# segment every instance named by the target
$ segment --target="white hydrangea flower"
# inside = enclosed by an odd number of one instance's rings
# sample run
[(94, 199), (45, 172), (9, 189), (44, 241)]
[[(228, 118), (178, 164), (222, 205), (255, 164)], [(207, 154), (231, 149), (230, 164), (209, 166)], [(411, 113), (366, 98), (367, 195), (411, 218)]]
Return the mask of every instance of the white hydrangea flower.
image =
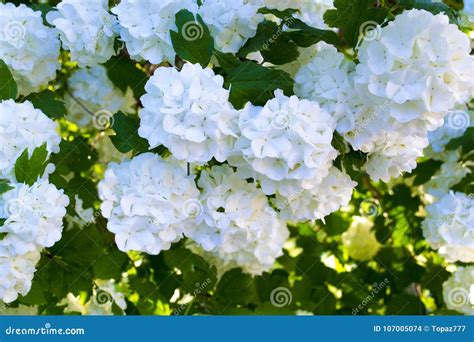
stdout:
[(195, 222), (190, 225), (185, 233), (206, 251), (210, 251), (223, 260), (225, 264), (231, 263), (242, 267), (244, 271), (253, 274), (259, 274), (270, 269), (278, 257), (282, 255), (282, 248), (289, 235), (288, 231), (284, 223), (278, 219), (275, 211), (271, 208), (265, 195), (253, 184), (239, 178), (237, 174), (227, 165), (215, 166), (210, 170), (204, 170), (201, 174), (198, 184), (203, 190), (200, 200), (202, 207), (198, 215), (194, 218)]
[[(107, 71), (105, 67), (101, 65), (97, 65), (90, 68), (84, 69), (78, 69), (73, 72), (67, 81), (68, 92), (64, 95), (64, 102), (68, 113), (66, 118), (82, 127), (92, 125), (101, 130), (111, 123), (112, 115), (120, 110), (127, 112), (132, 112), (136, 102), (133, 96), (133, 91), (128, 87), (125, 94), (119, 89), (115, 87), (111, 80), (107, 77)], [(108, 122), (104, 125), (107, 120)]]
[(104, 63), (116, 54), (114, 48), (114, 41), (119, 29), (117, 18), (108, 12), (108, 0), (62, 0), (56, 7), (58, 11), (51, 11), (47, 13), (46, 18), (49, 23), (54, 26), (60, 33), (60, 38), (65, 49), (71, 52), (71, 60), (77, 62), (80, 67), (92, 66), (98, 64)]
[(150, 153), (144, 153), (129, 161), (125, 161), (119, 164), (111, 163), (105, 173), (104, 178), (99, 184), (99, 196), (102, 201), (101, 207), (102, 215), (109, 220), (107, 227), (114, 234), (118, 248), (123, 251), (135, 250), (157, 255), (162, 250), (169, 249), (172, 243), (182, 238), (184, 221), (190, 216), (186, 212), (186, 201), (196, 199), (199, 194), (192, 177), (186, 175), (185, 167), (172, 160), (164, 160), (157, 155)]
[(258, 24), (264, 19), (263, 14), (257, 13), (259, 6), (254, 5), (243, 0), (226, 1), (224, 0), (204, 0), (198, 11), (204, 22), (208, 27), (217, 49), (225, 53), (237, 53), (247, 40), (256, 34)]
[(342, 234), (342, 242), (345, 249), (350, 257), (356, 260), (364, 261), (371, 260), (378, 252), (381, 246), (377, 240), (375, 234), (372, 230), (374, 223), (366, 217), (354, 216), (351, 224), (348, 230)]
[(65, 195), (63, 190), (59, 190), (52, 184), (45, 180), (39, 180), (31, 186), (24, 184), (11, 184), (14, 188), (0, 195), (0, 218), (5, 220), (2, 226), (0, 226), (0, 232), (7, 235), (0, 242), (0, 248), (9, 250), (11, 254), (20, 255), (47, 247), (53, 246), (61, 237), (63, 226), (63, 218), (66, 214), (66, 208), (69, 203), (69, 198)]
[(121, 28), (120, 36), (125, 43), (128, 51), (132, 58), (137, 59), (143, 59), (147, 60), (153, 64), (158, 64), (166, 60), (174, 63), (175, 55), (172, 45), (170, 33), (171, 30), (178, 31), (175, 22), (175, 16), (180, 10), (185, 9), (193, 13), (197, 12), (198, 7), (195, 0), (162, 0), (158, 1), (142, 0), (123, 0), (111, 11), (118, 16)]
[(423, 185), (424, 192), (436, 198), (440, 198), (446, 194), (453, 186), (457, 184), (467, 175), (471, 172), (470, 167), (474, 166), (474, 162), (459, 162), (460, 154), (458, 151), (448, 151), (444, 153), (443, 162), (440, 169)]
[(428, 144), (428, 139), (424, 136), (412, 135), (408, 134), (402, 130), (401, 132), (386, 133), (380, 137), (380, 140), (375, 143), (375, 148), (370, 152), (368, 160), (364, 167), (372, 180), (377, 181), (382, 180), (387, 183), (391, 178), (398, 178), (404, 172), (411, 172), (416, 166), (417, 158), (423, 156), (423, 150)]
[(351, 198), (353, 190), (358, 183), (352, 181), (350, 177), (333, 166), (329, 169), (329, 173), (320, 183), (309, 189), (303, 189), (297, 190), (289, 196), (282, 196), (278, 193), (275, 199), (275, 204), (280, 213), (281, 218), (287, 220), (299, 221), (321, 219), (333, 212), (338, 211), (340, 207), (348, 205)]
[[(276, 90), (274, 99), (269, 100), (264, 107), (254, 107), (250, 104), (241, 112), (239, 123), (241, 134), (235, 145), (235, 150), (241, 151), (243, 157), (257, 174), (256, 178), (261, 180), (263, 191), (267, 194), (273, 194), (278, 191), (284, 194), (289, 192), (282, 189), (288, 185), (285, 181), (291, 181), (299, 184), (303, 181), (311, 180), (312, 184), (318, 183), (327, 175), (328, 171), (337, 155), (337, 151), (332, 147), (331, 143), (336, 123), (332, 117), (314, 101), (302, 100), (295, 96), (286, 97), (281, 90)], [(236, 165), (234, 161), (230, 161)]]
[(443, 297), (448, 309), (459, 311), (467, 315), (474, 315), (474, 308), (472, 296), (474, 289), (474, 266), (468, 266), (466, 267), (458, 267), (456, 271), (451, 276), (447, 281), (443, 283)]
[(321, 41), (318, 45), (318, 51), (315, 56), (296, 73), (294, 90), (296, 95), (301, 98), (309, 99), (320, 103), (321, 107), (331, 114), (338, 123), (337, 130), (340, 132), (345, 132), (352, 128), (353, 124), (350, 119), (348, 106), (353, 94), (353, 82), (350, 74), (355, 68), (355, 64), (351, 61), (347, 60), (343, 54), (338, 52), (336, 48)]
[(14, 180), (14, 166), (16, 161), (26, 148), (31, 156), (35, 149), (46, 143), (48, 154), (59, 152), (59, 144), (61, 140), (60, 135), (56, 132), (57, 124), (49, 118), (40, 110), (34, 108), (32, 104), (28, 101), (21, 103), (16, 103), (12, 100), (0, 101), (0, 135), (2, 143), (0, 145), (0, 178), (8, 178)]
[(18, 294), (25, 295), (30, 291), (36, 263), (40, 260), (40, 254), (37, 250), (23, 255), (6, 255), (0, 250), (0, 277), (2, 280), (0, 284), (0, 299), (6, 303), (10, 303), (17, 299)]
[(433, 249), (434, 249), (449, 262), (454, 262), (459, 261), (467, 263), (474, 262), (474, 198), (463, 193), (451, 191), (437, 201), (425, 207), (427, 215), (422, 224), (423, 233), (425, 238)]
[(215, 75), (211, 68), (203, 68), (198, 64), (189, 64), (184, 65), (180, 72), (172, 68), (158, 68), (145, 86), (146, 94), (140, 98), (144, 108), (140, 111), (140, 122), (139, 135), (148, 140), (151, 148), (163, 145), (167, 147), (176, 159), (199, 163), (205, 163), (214, 158), (223, 163), (232, 147), (238, 132), (238, 113), (228, 101), (229, 91), (223, 87), (223, 78), (219, 75)]
[(59, 61), (60, 43), (55, 30), (44, 25), (39, 11), (34, 11), (30, 8), (22, 4), (17, 7), (10, 3), (4, 4), (0, 2), (0, 59), (6, 63), (11, 71), (18, 87), (18, 91), (20, 95), (27, 95), (38, 90), (56, 77), (56, 72), (60, 67)]
[(385, 27), (376, 29), (381, 33), (372, 39), (364, 40), (359, 49), (360, 63), (357, 67), (356, 82), (367, 87), (368, 91), (377, 97), (391, 101), (389, 116), (397, 122), (404, 123), (420, 120), (431, 130), (441, 125), (443, 116), (458, 103), (465, 103), (469, 96), (470, 89), (474, 83), (474, 64), (468, 37), (454, 25), (449, 23), (448, 17), (443, 14), (434, 15), (424, 10), (412, 9), (399, 15)]

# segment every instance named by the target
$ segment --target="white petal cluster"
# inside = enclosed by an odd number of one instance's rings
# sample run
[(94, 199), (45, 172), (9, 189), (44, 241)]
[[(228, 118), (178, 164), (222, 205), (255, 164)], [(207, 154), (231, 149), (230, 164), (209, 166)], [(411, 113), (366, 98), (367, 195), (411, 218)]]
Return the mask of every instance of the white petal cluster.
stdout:
[(338, 122), (337, 129), (355, 149), (370, 154), (366, 169), (372, 179), (386, 181), (414, 168), (418, 157), (423, 156), (423, 150), (428, 144), (427, 133), (442, 125), (444, 116), (458, 104), (465, 102), (473, 86), (474, 66), (467, 36), (450, 23), (448, 17), (442, 14), (435, 15), (423, 10), (409, 10), (399, 15), (385, 27), (376, 27), (365, 33), (365, 37), (358, 50), (360, 63), (355, 67), (332, 47), (322, 47), (308, 64), (302, 67), (296, 77), (295, 92), (300, 96), (318, 101), (333, 114)]
[(0, 226), (0, 232), (7, 234), (0, 242), (0, 248), (6, 250), (11, 254), (23, 254), (33, 251), (52, 246), (60, 239), (62, 231), (62, 220), (66, 213), (66, 207), (69, 203), (68, 197), (64, 195), (63, 190), (58, 190), (56, 187), (45, 180), (39, 180), (31, 186), (24, 184), (14, 184), (14, 189), (8, 191), (0, 196), (0, 217), (5, 220), (2, 226)]
[(312, 188), (296, 190), (293, 194), (285, 196), (278, 194), (275, 199), (275, 204), (280, 213), (280, 217), (286, 220), (300, 221), (321, 219), (343, 206), (347, 206), (351, 198), (353, 189), (358, 184), (351, 180), (350, 177), (333, 166), (329, 170), (328, 174), (320, 183), (316, 183)]
[(263, 14), (257, 13), (259, 6), (249, 3), (244, 0), (236, 0), (232, 1), (220, 0), (204, 0), (199, 9), (199, 13), (214, 39), (215, 44), (217, 49), (225, 53), (237, 53), (241, 47), (245, 44), (247, 40), (256, 34), (258, 24), (264, 19)]
[(0, 299), (6, 303), (10, 303), (17, 299), (18, 294), (25, 295), (31, 290), (31, 285), (35, 270), (35, 266), (40, 258), (40, 254), (37, 250), (23, 255), (4, 255), (0, 252), (0, 276), (2, 280), (0, 283)]
[(371, 260), (378, 252), (381, 246), (376, 238), (375, 233), (372, 229), (374, 225), (372, 221), (365, 217), (358, 216), (354, 216), (351, 224), (348, 230), (342, 234), (342, 240), (344, 248), (350, 257), (356, 260), (363, 261)]
[(286, 97), (281, 90), (277, 90), (274, 98), (270, 100), (262, 107), (254, 107), (249, 105), (241, 112), (239, 123), (241, 134), (235, 145), (235, 149), (239, 151), (255, 173), (257, 179), (261, 180), (263, 190), (267, 195), (279, 192), (285, 196), (292, 192), (285, 189), (288, 180), (298, 186), (305, 186), (303, 182), (311, 180), (311, 185), (318, 183), (327, 175), (333, 161), (337, 157), (337, 152), (331, 144), (336, 123), (332, 117), (314, 101), (302, 100), (295, 96)]
[(282, 247), (289, 235), (288, 231), (284, 222), (277, 219), (277, 214), (270, 206), (266, 196), (253, 184), (239, 178), (230, 166), (215, 166), (210, 170), (206, 170), (201, 173), (198, 184), (202, 191), (200, 202), (202, 206), (195, 217), (195, 221), (189, 227), (185, 234), (191, 238), (206, 251), (210, 252), (222, 260), (224, 264), (230, 264), (242, 267), (247, 272), (251, 274), (260, 274), (270, 268), (278, 257), (282, 255)]
[(162, 250), (169, 249), (172, 243), (182, 238), (184, 222), (189, 216), (184, 209), (187, 200), (197, 199), (199, 193), (194, 183), (192, 176), (187, 176), (185, 168), (173, 160), (164, 160), (157, 155), (150, 153), (146, 153), (138, 156), (129, 161), (125, 161), (119, 164), (111, 163), (105, 173), (104, 178), (99, 184), (99, 197), (103, 201), (101, 205), (102, 215), (108, 219), (107, 228), (114, 233), (118, 248), (123, 251), (135, 250), (157, 255)]
[(39, 11), (34, 11), (28, 7), (22, 4), (17, 7), (10, 3), (4, 4), (0, 2), (0, 59), (4, 61), (8, 66), (18, 86), (18, 91), (20, 95), (26, 95), (38, 91), (40, 87), (45, 85), (51, 80), (55, 78), (56, 72), (60, 66), (58, 59), (60, 47), (60, 43), (55, 30), (44, 25)]
[(198, 64), (188, 64), (184, 65), (181, 71), (171, 68), (158, 68), (145, 86), (146, 93), (141, 99), (144, 108), (140, 113), (140, 122), (139, 135), (148, 140), (151, 148), (163, 145), (167, 147), (176, 159), (199, 163), (205, 163), (214, 158), (219, 161), (224, 161), (232, 147), (238, 132), (238, 113), (228, 101), (229, 91), (223, 87), (223, 77), (214, 74), (213, 70), (209, 68), (203, 68)]
[(195, 0), (162, 0), (158, 1), (142, 0), (122, 0), (117, 6), (112, 9), (112, 12), (117, 15), (121, 26), (120, 35), (121, 39), (125, 42), (127, 50), (132, 57), (136, 59), (144, 59), (154, 64), (158, 64), (166, 60), (174, 63), (175, 55), (172, 45), (170, 33), (171, 30), (178, 31), (175, 22), (175, 16), (180, 10), (185, 9), (193, 13), (197, 12), (198, 7)]
[(459, 267), (446, 282), (443, 283), (443, 297), (448, 309), (459, 311), (467, 315), (474, 315), (474, 309), (472, 296), (474, 289), (474, 266), (468, 266), (466, 267)]
[(468, 100), (470, 88), (473, 83), (473, 59), (470, 55), (470, 46), (468, 37), (458, 29), (456, 25), (450, 24), (447, 16), (443, 14), (434, 15), (426, 11), (416, 9), (403, 12), (385, 27), (375, 29), (380, 31), (380, 39), (366, 40), (361, 44), (359, 51), (360, 64), (357, 68), (356, 83), (366, 85), (369, 92), (379, 98), (393, 101), (389, 115), (397, 122), (405, 123), (420, 120), (429, 128), (440, 126), (443, 118), (436, 114), (446, 112), (454, 107), (456, 103), (464, 103)]
[(92, 66), (97, 64), (104, 63), (110, 59), (115, 54), (114, 45), (114, 40), (118, 33), (118, 22), (115, 16), (111, 15), (108, 11), (108, 0), (62, 0), (56, 7), (57, 11), (50, 11), (46, 17), (47, 21), (57, 29), (60, 33), (60, 38), (65, 49), (71, 52), (71, 60), (77, 62), (80, 67)]
[(423, 233), (425, 238), (433, 249), (434, 249), (449, 262), (453, 262), (460, 261), (465, 263), (474, 262), (474, 198), (463, 193), (451, 191), (432, 204), (426, 207), (427, 216), (422, 224)]
[(353, 127), (351, 117), (346, 114), (350, 112), (351, 99), (353, 95), (353, 81), (349, 74), (355, 69), (355, 64), (351, 61), (347, 60), (344, 55), (338, 52), (336, 48), (321, 41), (317, 46), (318, 51), (313, 58), (309, 60), (307, 64), (303, 65), (295, 75), (295, 94), (301, 98), (309, 99), (320, 103), (321, 107), (331, 114), (338, 123), (337, 130), (340, 132), (344, 132)]
[(93, 124), (97, 129), (102, 129), (109, 125), (113, 114), (120, 110), (127, 112), (131, 112), (136, 102), (133, 96), (132, 90), (128, 88), (125, 95), (120, 89), (116, 88), (108, 77), (106, 67), (99, 65), (89, 68), (75, 70), (67, 80), (68, 93), (64, 94), (64, 100), (67, 111), (67, 119), (77, 124), (82, 127)]
[(0, 136), (1, 140), (0, 149), (0, 178), (7, 178), (15, 181), (14, 170), (14, 166), (17, 159), (27, 148), (30, 156), (35, 149), (46, 143), (47, 153), (57, 153), (59, 150), (60, 137), (56, 130), (57, 124), (46, 116), (42, 111), (34, 108), (32, 104), (28, 101), (21, 103), (16, 103), (12, 100), (0, 101)]

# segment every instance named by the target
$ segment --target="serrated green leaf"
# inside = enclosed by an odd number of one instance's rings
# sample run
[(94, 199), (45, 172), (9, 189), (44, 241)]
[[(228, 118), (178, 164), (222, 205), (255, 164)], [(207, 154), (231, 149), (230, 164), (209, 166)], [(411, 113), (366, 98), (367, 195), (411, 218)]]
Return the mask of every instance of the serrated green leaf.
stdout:
[(138, 68), (137, 67), (135, 62), (122, 56), (113, 57), (103, 65), (107, 68), (107, 74), (112, 83), (124, 93), (125, 93), (129, 87), (133, 92), (136, 99), (139, 99), (145, 92), (144, 86), (148, 78), (146, 73)]
[(243, 273), (241, 269), (236, 268), (227, 272), (221, 277), (216, 289), (216, 295), (221, 298), (226, 303), (235, 305), (240, 304), (244, 305), (253, 302), (257, 295), (254, 279), (249, 275)]
[(16, 99), (18, 90), (17, 89), (17, 85), (8, 67), (4, 61), (0, 59), (0, 78), (1, 82), (0, 87), (0, 101), (10, 99)]
[(2, 194), (12, 189), (14, 189), (14, 187), (10, 185), (10, 184), (9, 180), (5, 179), (0, 179), (0, 194)]
[(32, 154), (30, 159), (29, 156), (28, 149), (25, 149), (17, 160), (15, 164), (15, 175), (18, 182), (27, 184), (31, 186), (37, 179), (43, 175), (48, 162), (47, 158), (48, 154), (46, 143), (41, 146), (35, 149)]
[(335, 46), (339, 46), (343, 44), (337, 34), (333, 31), (329, 30), (325, 30), (314, 28), (306, 24), (302, 21), (298, 19), (294, 19), (289, 22), (290, 32), (285, 32), (284, 35), (289, 37), (295, 44), (301, 47), (308, 47), (322, 41)]

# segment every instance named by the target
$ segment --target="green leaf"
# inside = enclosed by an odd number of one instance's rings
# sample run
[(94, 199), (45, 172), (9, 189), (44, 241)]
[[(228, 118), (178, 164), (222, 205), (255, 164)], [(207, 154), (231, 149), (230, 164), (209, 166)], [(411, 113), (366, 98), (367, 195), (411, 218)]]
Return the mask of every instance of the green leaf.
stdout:
[(208, 28), (199, 15), (197, 15), (197, 20), (192, 13), (184, 9), (176, 13), (176, 25), (178, 29), (178, 32), (172, 31), (170, 33), (172, 42), (174, 49), (179, 57), (192, 63), (199, 63), (204, 67), (208, 65), (213, 54), (214, 46), (214, 41), (211, 36)]
[(0, 194), (2, 194), (12, 189), (14, 189), (15, 188), (11, 186), (9, 180), (5, 179), (0, 179)]
[(214, 56), (215, 56), (218, 62), (220, 67), (226, 71), (227, 71), (238, 66), (240, 62), (233, 54), (227, 53), (223, 53), (219, 51), (215, 50), (214, 52)]
[(30, 159), (29, 156), (28, 149), (25, 149), (24, 151), (17, 160), (15, 164), (15, 175), (18, 182), (27, 184), (32, 185), (38, 178), (42, 176), (47, 165), (47, 161), (48, 153), (46, 143), (41, 146), (35, 149), (32, 154)]
[(233, 304), (234, 305), (241, 304), (245, 305), (254, 301), (257, 295), (254, 280), (250, 275), (243, 273), (241, 269), (236, 268), (229, 271), (224, 274), (217, 285), (216, 292), (216, 296), (221, 298), (224, 302)]
[(226, 86), (230, 88), (230, 102), (237, 108), (241, 108), (249, 101), (255, 105), (264, 105), (270, 99), (274, 97), (273, 91), (277, 89), (282, 89), (286, 95), (292, 95), (294, 80), (285, 72), (264, 67), (250, 61), (247, 61), (240, 64), (236, 67), (229, 70), (225, 79)]
[(138, 68), (135, 62), (120, 55), (112, 58), (104, 64), (107, 70), (107, 74), (112, 83), (124, 93), (130, 88), (133, 91), (134, 95), (138, 100), (145, 92), (144, 86), (148, 78), (146, 73)]
[(119, 111), (116, 115), (115, 113), (112, 127), (116, 134), (116, 135), (110, 137), (111, 141), (118, 150), (123, 153), (127, 153), (130, 151), (139, 152), (143, 152), (148, 151), (149, 147), (147, 140), (143, 138), (138, 135), (139, 122), (134, 118), (130, 117)]
[(386, 9), (382, 8), (374, 8), (375, 2), (374, 0), (335, 0), (334, 5), (336, 9), (326, 11), (324, 15), (324, 20), (329, 26), (341, 29), (344, 40), (347, 44), (354, 47), (357, 43), (361, 26), (365, 23), (371, 22), (382, 23), (386, 17), (387, 13)]
[(0, 101), (10, 99), (16, 99), (18, 90), (17, 89), (17, 85), (8, 67), (3, 60), (0, 59), (0, 78), (1, 82), (0, 89)]
[(420, 163), (419, 162), (416, 168), (410, 176), (414, 175), (415, 177), (413, 185), (416, 186), (426, 183), (440, 168), (443, 163), (442, 162), (431, 159)]
[(337, 34), (333, 31), (329, 30), (325, 30), (314, 28), (306, 24), (302, 21), (298, 19), (293, 19), (288, 23), (292, 31), (283, 33), (289, 36), (295, 43), (295, 44), (301, 47), (308, 47), (322, 41), (332, 45), (339, 46), (343, 44)]
[(283, 10), (272, 9), (264, 8), (260, 8), (257, 13), (266, 14), (271, 14), (281, 19), (286, 20), (284, 21), (290, 20), (293, 18), (293, 14), (300, 12), (296, 9), (291, 9), (291, 8)]
[(34, 93), (29, 95), (24, 99), (31, 102), (35, 108), (40, 109), (45, 114), (49, 117), (53, 119), (59, 119), (63, 117), (66, 113), (66, 109), (63, 101), (59, 100), (55, 93), (49, 90), (45, 90), (39, 93)]
[(265, 20), (258, 24), (257, 31), (255, 36), (249, 39), (239, 51), (237, 55), (244, 57), (248, 54), (252, 52), (259, 51), (263, 49), (268, 45), (273, 36), (277, 34), (279, 27), (274, 21)]

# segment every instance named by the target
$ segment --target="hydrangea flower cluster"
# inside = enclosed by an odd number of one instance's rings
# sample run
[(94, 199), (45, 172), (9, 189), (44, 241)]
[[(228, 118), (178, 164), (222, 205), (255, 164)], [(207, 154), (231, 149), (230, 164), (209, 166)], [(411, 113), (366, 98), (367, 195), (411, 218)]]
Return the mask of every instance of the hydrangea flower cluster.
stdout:
[(38, 91), (41, 86), (45, 85), (51, 80), (55, 78), (56, 72), (60, 67), (58, 59), (60, 50), (60, 43), (57, 34), (55, 30), (44, 25), (39, 11), (34, 11), (21, 3), (18, 7), (10, 3), (5, 4), (0, 3), (0, 53), (0, 59), (4, 61), (10, 69), (18, 87), (18, 91), (20, 95), (26, 95)]
[(215, 41), (216, 47), (221, 51), (227, 53), (237, 53), (247, 40), (256, 34), (258, 24), (264, 19), (264, 15), (256, 12), (261, 7), (244, 0), (238, 0), (230, 2), (223, 0), (205, 0), (199, 8), (198, 14), (201, 15), (204, 22), (208, 27)]
[(200, 198), (200, 210), (195, 215), (193, 224), (189, 225), (185, 234), (191, 238), (206, 251), (213, 253), (226, 264), (237, 265), (250, 274), (260, 274), (271, 267), (274, 263), (276, 258), (282, 255), (282, 248), (289, 235), (285, 223), (277, 218), (277, 213), (271, 208), (265, 195), (255, 184), (242, 180), (230, 166), (224, 165), (214, 167), (201, 173), (198, 184), (202, 191)]
[(378, 252), (381, 246), (377, 240), (374, 231), (372, 231), (374, 224), (371, 220), (365, 217), (358, 216), (354, 216), (351, 224), (348, 230), (342, 234), (342, 239), (343, 245), (349, 256), (355, 260), (363, 261), (372, 259)]
[(223, 76), (215, 75), (212, 69), (207, 68), (203, 69), (200, 65), (186, 63), (180, 72), (173, 68), (158, 68), (145, 86), (146, 93), (141, 99), (144, 108), (140, 113), (140, 122), (139, 135), (147, 139), (151, 148), (163, 145), (168, 148), (176, 159), (199, 163), (205, 163), (214, 158), (219, 161), (224, 161), (229, 153), (237, 136), (238, 124), (238, 113), (229, 102), (229, 91), (223, 87)]
[(332, 47), (323, 48), (296, 76), (295, 92), (300, 96), (322, 102), (338, 120), (338, 130), (354, 148), (370, 154), (366, 169), (372, 179), (387, 181), (415, 167), (417, 158), (423, 155), (423, 150), (428, 144), (427, 133), (442, 125), (443, 119), (455, 105), (466, 101), (474, 84), (472, 74), (473, 59), (470, 55), (469, 39), (454, 25), (450, 24), (447, 16), (440, 14), (434, 15), (423, 10), (409, 10), (399, 15), (385, 27), (376, 27), (377, 33), (361, 43), (358, 50), (360, 63), (356, 67)]
[(105, 173), (104, 178), (99, 184), (99, 196), (103, 201), (101, 205), (102, 215), (108, 219), (108, 229), (115, 234), (116, 243), (121, 251), (135, 250), (142, 251), (151, 254), (157, 254), (162, 250), (168, 250), (172, 243), (182, 238), (184, 227), (184, 222), (189, 216), (186, 210), (187, 203), (197, 199), (199, 193), (191, 176), (187, 176), (185, 168), (177, 162), (163, 159), (152, 153), (144, 153), (130, 160), (119, 164), (111, 163)]
[(97, 65), (90, 68), (75, 70), (67, 80), (68, 93), (64, 94), (64, 100), (67, 111), (67, 119), (82, 127), (93, 125), (100, 129), (106, 128), (107, 121), (111, 120), (113, 114), (120, 110), (127, 112), (131, 112), (136, 102), (133, 96), (132, 90), (128, 87), (125, 94), (119, 89), (115, 87), (108, 77), (105, 66)]
[(120, 37), (125, 43), (128, 51), (132, 58), (147, 60), (154, 64), (158, 64), (165, 60), (173, 62), (175, 57), (175, 53), (172, 46), (170, 30), (177, 30), (175, 23), (175, 14), (181, 10), (185, 9), (193, 13), (197, 12), (198, 7), (195, 0), (162, 0), (158, 1), (142, 0), (122, 0), (119, 4), (112, 9), (112, 13), (117, 14), (120, 24)]
[(36, 265), (40, 257), (40, 251), (45, 247), (50, 247), (61, 238), (63, 226), (63, 220), (69, 200), (62, 190), (58, 190), (55, 186), (49, 183), (45, 176), (31, 185), (18, 183), (13, 171), (17, 158), (26, 148), (31, 155), (35, 148), (45, 144), (49, 153), (59, 151), (60, 136), (55, 132), (56, 124), (39, 110), (34, 108), (30, 102), (16, 103), (11, 100), (0, 102), (0, 137), (3, 143), (0, 155), (0, 176), (10, 189), (0, 194), (0, 233), (3, 237), (0, 241), (0, 276), (2, 280), (0, 287), (0, 299), (7, 303), (14, 301), (19, 294), (25, 295), (29, 292)]
[(105, 62), (115, 55), (114, 42), (118, 32), (118, 22), (115, 16), (111, 15), (108, 11), (108, 0), (62, 0), (56, 7), (57, 11), (51, 11), (46, 16), (47, 21), (57, 29), (60, 33), (60, 38), (63, 44), (63, 48), (71, 52), (71, 60), (77, 62), (80, 67), (91, 66)]
[(448, 309), (459, 311), (467, 315), (474, 315), (474, 308), (472, 304), (472, 296), (474, 284), (474, 266), (470, 266), (466, 267), (459, 267), (446, 282), (443, 283), (443, 297)]
[(449, 262), (454, 262), (459, 261), (467, 263), (474, 262), (474, 198), (463, 193), (451, 191), (432, 204), (426, 207), (427, 216), (422, 224), (423, 234), (425, 238), (431, 246), (434, 249)]

